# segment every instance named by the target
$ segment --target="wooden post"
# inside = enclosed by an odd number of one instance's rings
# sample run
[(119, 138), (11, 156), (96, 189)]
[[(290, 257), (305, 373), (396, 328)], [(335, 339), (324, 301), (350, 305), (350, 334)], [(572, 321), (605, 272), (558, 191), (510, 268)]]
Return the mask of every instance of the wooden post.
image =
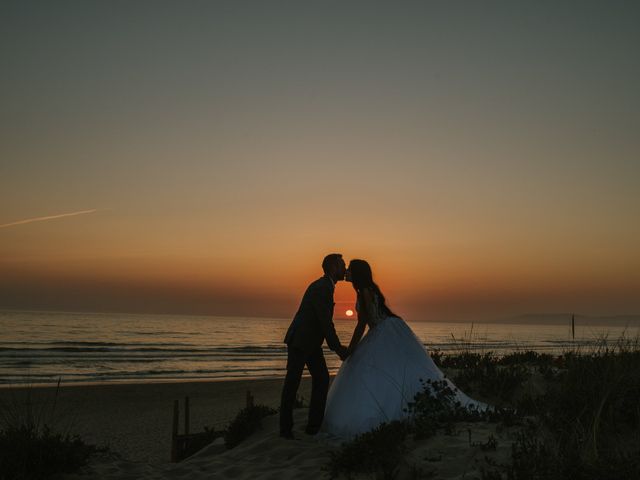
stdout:
[(575, 340), (575, 316), (576, 315), (572, 314), (572, 339)]
[(185, 395), (185, 435), (188, 435), (189, 433), (190, 414), (190, 410), (189, 397)]
[(172, 437), (171, 452), (171, 462), (177, 462), (178, 452), (177, 438), (178, 434), (179, 409), (178, 400), (174, 400), (173, 413)]
[(249, 408), (253, 407), (254, 404), (253, 399), (254, 401), (252, 394), (251, 396), (251, 392), (248, 390), (246, 394), (246, 407)]

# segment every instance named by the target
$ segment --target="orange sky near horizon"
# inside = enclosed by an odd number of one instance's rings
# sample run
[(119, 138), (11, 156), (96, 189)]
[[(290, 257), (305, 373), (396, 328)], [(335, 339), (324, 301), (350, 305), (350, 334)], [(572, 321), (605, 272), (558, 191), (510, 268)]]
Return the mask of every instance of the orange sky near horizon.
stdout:
[[(487, 320), (537, 312), (574, 312), (589, 315), (640, 314), (640, 134), (639, 58), (635, 46), (640, 44), (640, 7), (625, 5), (480, 5), (470, 1), (464, 9), (430, 3), (366, 8), (302, 5), (243, 8), (233, 2), (193, 6), (141, 1), (131, 5), (69, 4), (64, 2), (32, 8), (13, 4), (0, 19), (0, 45), (16, 46), (0, 50), (3, 69), (0, 150), (0, 308), (276, 316), (291, 318), (307, 284), (319, 276), (322, 257), (331, 252), (368, 260), (393, 309), (413, 320)], [(335, 298), (344, 311), (354, 300), (349, 285), (339, 285)]]
[[(8, 228), (2, 231), (3, 246), (1, 287), (4, 306), (81, 310), (290, 316), (295, 309), (307, 283), (321, 275), (320, 262), (325, 253), (336, 251), (343, 253), (346, 258), (365, 258), (372, 264), (375, 277), (395, 309), (410, 318), (422, 320), (463, 319), (484, 320), (529, 312), (575, 311), (592, 314), (633, 314), (640, 280), (628, 263), (630, 256), (619, 249), (601, 259), (589, 259), (590, 251), (550, 245), (510, 250), (492, 244), (478, 245), (477, 241), (443, 243), (429, 242), (427, 232), (397, 243), (378, 237), (382, 245), (369, 241), (342, 239), (330, 232), (318, 230), (318, 238), (293, 242), (281, 239), (272, 244), (239, 241), (227, 243), (201, 229), (190, 237), (184, 230), (178, 239), (166, 233), (139, 232), (139, 239), (128, 229), (118, 226), (118, 211), (105, 211), (81, 218), (70, 218)], [(345, 309), (353, 306), (354, 293), (348, 284), (340, 284), (336, 292), (336, 302), (345, 308), (335, 313), (342, 318)], [(296, 225), (291, 225), (290, 230), (282, 229), (277, 236), (296, 235)], [(104, 225), (112, 222), (112, 235)], [(336, 247), (322, 249), (322, 242)]]

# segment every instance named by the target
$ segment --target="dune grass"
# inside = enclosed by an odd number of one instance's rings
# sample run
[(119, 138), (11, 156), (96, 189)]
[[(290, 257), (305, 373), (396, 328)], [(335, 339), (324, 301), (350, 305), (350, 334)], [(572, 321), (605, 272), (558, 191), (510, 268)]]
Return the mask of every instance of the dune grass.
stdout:
[(640, 346), (637, 340), (622, 340), (611, 346), (603, 344), (588, 352), (567, 352), (558, 358), (559, 369), (556, 377), (548, 382), (548, 388), (545, 393), (529, 399), (521, 408), (536, 417), (539, 421), (530, 425), (514, 445), (512, 465), (508, 468), (509, 478), (518, 479), (538, 478), (607, 479), (640, 478)]
[(223, 433), (225, 444), (228, 449), (234, 448), (253, 433), (262, 427), (262, 419), (270, 415), (277, 413), (277, 410), (264, 405), (251, 405), (242, 409), (230, 423)]
[[(403, 446), (397, 445), (387, 451), (376, 446), (394, 439), (398, 431), (406, 432), (401, 441), (426, 439), (438, 433), (452, 431), (456, 422), (495, 422), (519, 428), (519, 432), (513, 444), (510, 461), (500, 465), (487, 463), (482, 469), (481, 480), (580, 479), (616, 480), (640, 478), (640, 341), (623, 337), (613, 344), (604, 338), (592, 347), (568, 350), (557, 356), (530, 351), (520, 351), (505, 355), (467, 351), (446, 355), (436, 351), (432, 356), (437, 364), (451, 373), (452, 381), (469, 395), (479, 397), (496, 407), (490, 412), (480, 412), (463, 408), (454, 401), (454, 393), (442, 382), (428, 382), (409, 407), (411, 416), (402, 429), (394, 424), (384, 425), (347, 443), (333, 454), (328, 471), (332, 478), (370, 473), (372, 464), (382, 478), (394, 478), (402, 461)], [(377, 452), (368, 465), (361, 462), (369, 452)]]
[(27, 388), (23, 399), (17, 399), (0, 405), (0, 480), (35, 480), (51, 478), (57, 474), (76, 472), (89, 461), (90, 457), (98, 451), (97, 447), (87, 444), (78, 437), (70, 434), (68, 430), (61, 429), (57, 413), (58, 396), (60, 380), (52, 397), (39, 402), (35, 400), (32, 388)]

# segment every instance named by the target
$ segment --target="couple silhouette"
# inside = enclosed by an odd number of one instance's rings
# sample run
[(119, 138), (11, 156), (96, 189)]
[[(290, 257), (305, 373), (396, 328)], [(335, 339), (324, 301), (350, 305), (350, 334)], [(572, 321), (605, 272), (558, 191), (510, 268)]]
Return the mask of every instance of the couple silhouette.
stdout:
[[(486, 407), (458, 390), (444, 375), (434, 363), (423, 344), (404, 321), (390, 310), (380, 289), (373, 279), (371, 267), (366, 261), (358, 259), (351, 260), (347, 269), (341, 254), (333, 253), (326, 256), (322, 262), (323, 276), (310, 284), (304, 294), (299, 307), (286, 333), (284, 341), (287, 345), (287, 363), (280, 408), (280, 437), (293, 439), (293, 409), (304, 368), (308, 368), (312, 381), (312, 387), (307, 424), (303, 432), (313, 436), (321, 430), (333, 436), (347, 439), (375, 428), (382, 423), (401, 419), (407, 416), (407, 405), (423, 387), (425, 380), (445, 380), (456, 394), (456, 400), (465, 406)], [(333, 322), (335, 284), (342, 280), (350, 281), (356, 293), (357, 322), (348, 347), (341, 344)], [(325, 341), (330, 349), (336, 353), (343, 362), (329, 390), (330, 379), (322, 347)]]

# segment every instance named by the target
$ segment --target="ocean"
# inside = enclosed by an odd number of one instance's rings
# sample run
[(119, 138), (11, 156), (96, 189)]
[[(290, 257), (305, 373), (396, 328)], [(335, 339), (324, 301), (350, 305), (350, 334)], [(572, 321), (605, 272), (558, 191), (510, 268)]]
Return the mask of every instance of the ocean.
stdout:
[[(286, 348), (282, 341), (291, 319), (208, 316), (32, 312), (0, 311), (0, 386), (54, 384), (60, 379), (62, 384), (130, 382), (168, 382), (283, 377), (286, 365)], [(572, 341), (570, 325), (555, 325), (480, 323), (408, 322), (412, 329), (429, 350), (438, 349), (444, 352), (473, 351), (503, 353), (514, 351), (532, 350), (557, 354), (573, 348), (589, 348), (603, 341), (613, 343), (622, 335), (634, 338), (640, 333), (638, 327), (602, 326), (576, 326), (576, 338)], [(355, 324), (354, 320), (335, 320), (335, 326), (342, 343), (348, 344)], [(325, 351), (330, 372), (335, 373), (341, 364), (334, 352)]]

